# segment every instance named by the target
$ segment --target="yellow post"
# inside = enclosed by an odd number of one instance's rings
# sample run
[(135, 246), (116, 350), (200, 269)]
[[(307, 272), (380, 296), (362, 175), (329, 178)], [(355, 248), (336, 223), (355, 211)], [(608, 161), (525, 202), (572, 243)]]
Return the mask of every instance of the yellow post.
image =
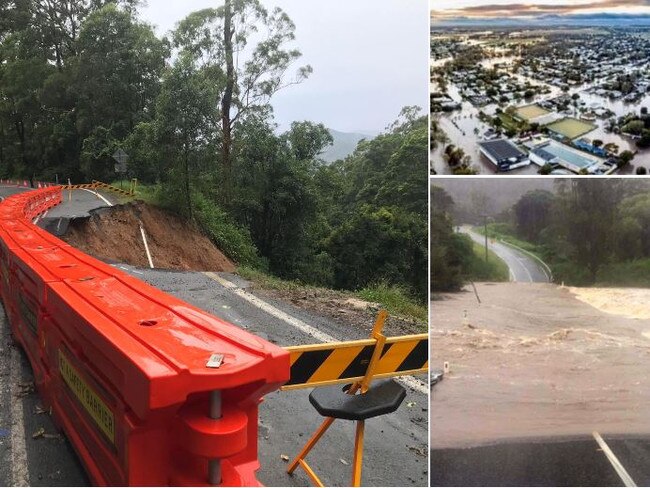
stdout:
[[(370, 336), (377, 341), (365, 374), (363, 378), (355, 383), (348, 389), (347, 394), (354, 395), (361, 389), (362, 394), (368, 390), (375, 370), (386, 342), (386, 338), (382, 333), (388, 314), (385, 310), (381, 310), (378, 314)], [(323, 486), (319, 478), (304, 459), (333, 423), (335, 418), (327, 417), (305, 445), (301, 451), (289, 465), (286, 472), (292, 474), (298, 466), (302, 467), (313, 482), (318, 486)], [(365, 423), (362, 419), (356, 425), (355, 439), (352, 472), (352, 481), (351, 486), (357, 487), (361, 485)]]
[(136, 189), (138, 181), (137, 178), (133, 178), (132, 181), (132, 186), (131, 195), (135, 195), (136, 193)]
[(300, 461), (306, 457), (307, 455), (320, 439), (330, 426), (331, 426), (335, 419), (331, 417), (327, 417), (305, 445), (300, 453), (296, 457), (288, 467), (287, 472), (288, 474), (292, 474), (300, 463)]
[(357, 421), (353, 462), (353, 469), (351, 486), (357, 487), (361, 486), (362, 465), (363, 457), (364, 436), (365, 428), (365, 422), (362, 420)]
[(377, 364), (380, 358), (387, 338), (382, 333), (388, 314), (385, 310), (381, 310), (378, 315), (371, 334), (371, 337), (377, 340), (372, 356), (365, 374), (363, 378), (359, 383), (362, 393), (365, 393), (369, 387)]

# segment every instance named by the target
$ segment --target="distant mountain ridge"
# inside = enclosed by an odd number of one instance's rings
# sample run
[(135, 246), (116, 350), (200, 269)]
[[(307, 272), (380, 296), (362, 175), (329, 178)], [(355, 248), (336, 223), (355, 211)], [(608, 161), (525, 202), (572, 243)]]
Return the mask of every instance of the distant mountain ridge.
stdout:
[(543, 14), (532, 17), (523, 16), (504, 18), (476, 18), (462, 17), (448, 18), (437, 20), (433, 11), (432, 18), (431, 30), (434, 31), (442, 27), (480, 27), (490, 26), (499, 27), (520, 27), (518, 28), (549, 26), (556, 27), (560, 26), (565, 27), (591, 27), (595, 26), (608, 27), (650, 26), (650, 14), (605, 13), (575, 14), (562, 15), (558, 14)]
[(333, 145), (327, 147), (320, 155), (323, 160), (329, 163), (342, 159), (353, 153), (356, 148), (358, 143), (363, 139), (371, 139), (375, 137), (375, 135), (349, 132), (343, 132), (332, 129), (328, 129), (333, 138)]

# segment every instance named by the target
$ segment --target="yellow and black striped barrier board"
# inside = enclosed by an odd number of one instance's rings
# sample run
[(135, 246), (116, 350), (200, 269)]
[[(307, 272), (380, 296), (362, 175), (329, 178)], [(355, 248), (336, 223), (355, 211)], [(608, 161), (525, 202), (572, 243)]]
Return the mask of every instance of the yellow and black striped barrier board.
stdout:
[[(330, 385), (338, 383), (348, 383), (361, 380), (365, 375), (377, 342), (374, 338), (357, 341), (286, 347), (290, 354), (291, 374), (290, 380), (281, 388), (285, 390)], [(387, 338), (380, 357), (372, 374), (373, 379), (428, 372), (428, 334), (419, 334)]]
[(77, 184), (75, 185), (62, 185), (62, 190), (81, 189), (94, 189), (96, 185), (92, 184)]
[(111, 191), (128, 196), (132, 196), (133, 192), (132, 191), (128, 191), (118, 188), (114, 186), (97, 180), (93, 180), (93, 184), (97, 186), (98, 187), (104, 188)]

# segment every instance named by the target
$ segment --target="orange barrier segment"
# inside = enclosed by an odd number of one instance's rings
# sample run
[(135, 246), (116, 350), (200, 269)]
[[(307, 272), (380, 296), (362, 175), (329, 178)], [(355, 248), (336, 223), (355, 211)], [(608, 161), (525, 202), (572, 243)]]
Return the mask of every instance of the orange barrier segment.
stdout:
[[(257, 486), (257, 407), (263, 396), (289, 379), (289, 356), (286, 351), (78, 251), (30, 222), (32, 218), (61, 201), (61, 188), (47, 188), (10, 197), (0, 204), (0, 291), (14, 335), (23, 346), (33, 366), (37, 386), (46, 407), (52, 407), (55, 419), (67, 433), (95, 485), (200, 485)], [(222, 358), (218, 367), (208, 367), (215, 354)]]

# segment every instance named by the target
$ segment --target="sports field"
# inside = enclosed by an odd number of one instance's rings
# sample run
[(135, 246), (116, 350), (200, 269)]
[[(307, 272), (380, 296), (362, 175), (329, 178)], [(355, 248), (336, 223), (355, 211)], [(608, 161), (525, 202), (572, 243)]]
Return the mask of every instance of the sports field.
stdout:
[(515, 112), (518, 117), (527, 121), (528, 122), (536, 118), (549, 114), (551, 112), (535, 104), (530, 104), (517, 108)]
[(594, 130), (597, 126), (588, 122), (569, 117), (568, 117), (548, 125), (547, 128), (552, 131), (572, 140), (582, 136)]

